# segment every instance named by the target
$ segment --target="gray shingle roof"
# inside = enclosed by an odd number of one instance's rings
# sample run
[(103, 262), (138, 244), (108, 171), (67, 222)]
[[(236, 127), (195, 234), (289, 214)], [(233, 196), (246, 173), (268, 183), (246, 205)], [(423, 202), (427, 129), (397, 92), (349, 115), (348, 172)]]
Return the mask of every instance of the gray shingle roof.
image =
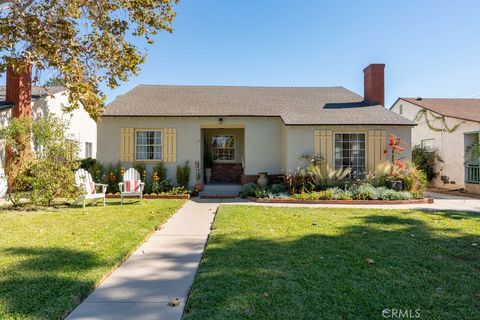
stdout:
[[(48, 95), (52, 95), (63, 91), (66, 90), (64, 87), (58, 86), (50, 87), (46, 88), (42, 86), (32, 86), (32, 91), (31, 95), (33, 100), (48, 96)], [(0, 109), (6, 109), (11, 107), (14, 106), (10, 103), (5, 102), (6, 87), (4, 86), (0, 86)]]
[(265, 116), (280, 117), (288, 125), (307, 125), (364, 124), (387, 125), (414, 125), (414, 123), (382, 106), (369, 104), (360, 96), (342, 87), (252, 87), (230, 86), (177, 86), (155, 85), (140, 85), (106, 105), (103, 116)]

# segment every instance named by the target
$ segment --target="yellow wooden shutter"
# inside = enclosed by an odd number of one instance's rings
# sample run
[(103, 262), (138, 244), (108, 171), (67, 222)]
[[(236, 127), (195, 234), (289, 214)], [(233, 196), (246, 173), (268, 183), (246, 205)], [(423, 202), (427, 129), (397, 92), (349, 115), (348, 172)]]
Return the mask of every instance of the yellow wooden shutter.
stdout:
[(134, 162), (134, 128), (121, 128), (120, 154), (120, 162)]
[(325, 161), (320, 168), (325, 169), (327, 164), (333, 167), (333, 141), (332, 130), (324, 129), (320, 130), (314, 130), (314, 150), (315, 154), (320, 156)]
[(386, 149), (386, 130), (368, 130), (368, 148), (367, 152), (368, 166), (368, 170), (373, 172), (379, 164), (386, 161), (386, 153), (384, 152)]
[(176, 162), (176, 128), (166, 128), (162, 131), (164, 132), (163, 149), (163, 161), (166, 162)]

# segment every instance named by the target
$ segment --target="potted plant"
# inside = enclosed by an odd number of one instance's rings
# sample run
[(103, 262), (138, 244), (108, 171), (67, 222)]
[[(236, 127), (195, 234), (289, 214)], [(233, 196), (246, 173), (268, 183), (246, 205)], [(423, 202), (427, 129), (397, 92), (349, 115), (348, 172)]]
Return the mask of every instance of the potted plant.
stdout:
[(267, 172), (260, 172), (257, 180), (257, 184), (261, 187), (263, 188), (267, 187), (269, 181), (268, 174)]
[(210, 183), (212, 175), (213, 159), (212, 153), (210, 149), (208, 148), (205, 149), (204, 157), (204, 161), (205, 173), (206, 183)]

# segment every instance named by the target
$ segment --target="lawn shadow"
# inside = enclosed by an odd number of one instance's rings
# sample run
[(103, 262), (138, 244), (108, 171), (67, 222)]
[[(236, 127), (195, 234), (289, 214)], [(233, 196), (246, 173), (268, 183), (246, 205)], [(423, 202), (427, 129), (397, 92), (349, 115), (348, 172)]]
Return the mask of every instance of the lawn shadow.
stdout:
[(382, 318), (382, 310), (387, 308), (420, 309), (422, 319), (460, 319), (475, 318), (480, 307), (480, 299), (476, 296), (480, 291), (480, 249), (471, 245), (480, 242), (479, 234), (454, 233), (458, 229), (450, 228), (437, 229), (410, 215), (393, 215), (381, 213), (357, 217), (358, 223), (340, 228), (333, 233), (321, 229), (321, 218), (318, 225), (304, 226), (312, 229), (311, 233), (293, 240), (260, 238), (256, 236), (240, 238), (238, 234), (226, 235), (212, 233), (184, 313), (186, 319), (235, 319), (239, 318), (260, 319), (294, 318), (313, 319), (371, 319)]
[(93, 290), (95, 285), (94, 281), (80, 280), (78, 274), (102, 265), (103, 261), (94, 254), (89, 252), (62, 248), (41, 248), (15, 247), (2, 250), (5, 256), (20, 256), (19, 263), (9, 268), (0, 271), (1, 278), (0, 283), (0, 299), (4, 305), (4, 312), (14, 317), (23, 318), (53, 319), (62, 318), (87, 296)]

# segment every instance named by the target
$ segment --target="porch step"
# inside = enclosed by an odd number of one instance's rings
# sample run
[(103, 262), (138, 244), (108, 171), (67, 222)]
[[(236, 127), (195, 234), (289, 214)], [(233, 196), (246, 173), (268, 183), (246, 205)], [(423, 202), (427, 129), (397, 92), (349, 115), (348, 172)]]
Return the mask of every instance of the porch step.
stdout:
[(226, 196), (230, 197), (234, 196), (238, 196), (240, 191), (241, 191), (242, 186), (241, 185), (231, 184), (207, 184), (203, 187), (205, 188), (200, 192), (200, 196)]

